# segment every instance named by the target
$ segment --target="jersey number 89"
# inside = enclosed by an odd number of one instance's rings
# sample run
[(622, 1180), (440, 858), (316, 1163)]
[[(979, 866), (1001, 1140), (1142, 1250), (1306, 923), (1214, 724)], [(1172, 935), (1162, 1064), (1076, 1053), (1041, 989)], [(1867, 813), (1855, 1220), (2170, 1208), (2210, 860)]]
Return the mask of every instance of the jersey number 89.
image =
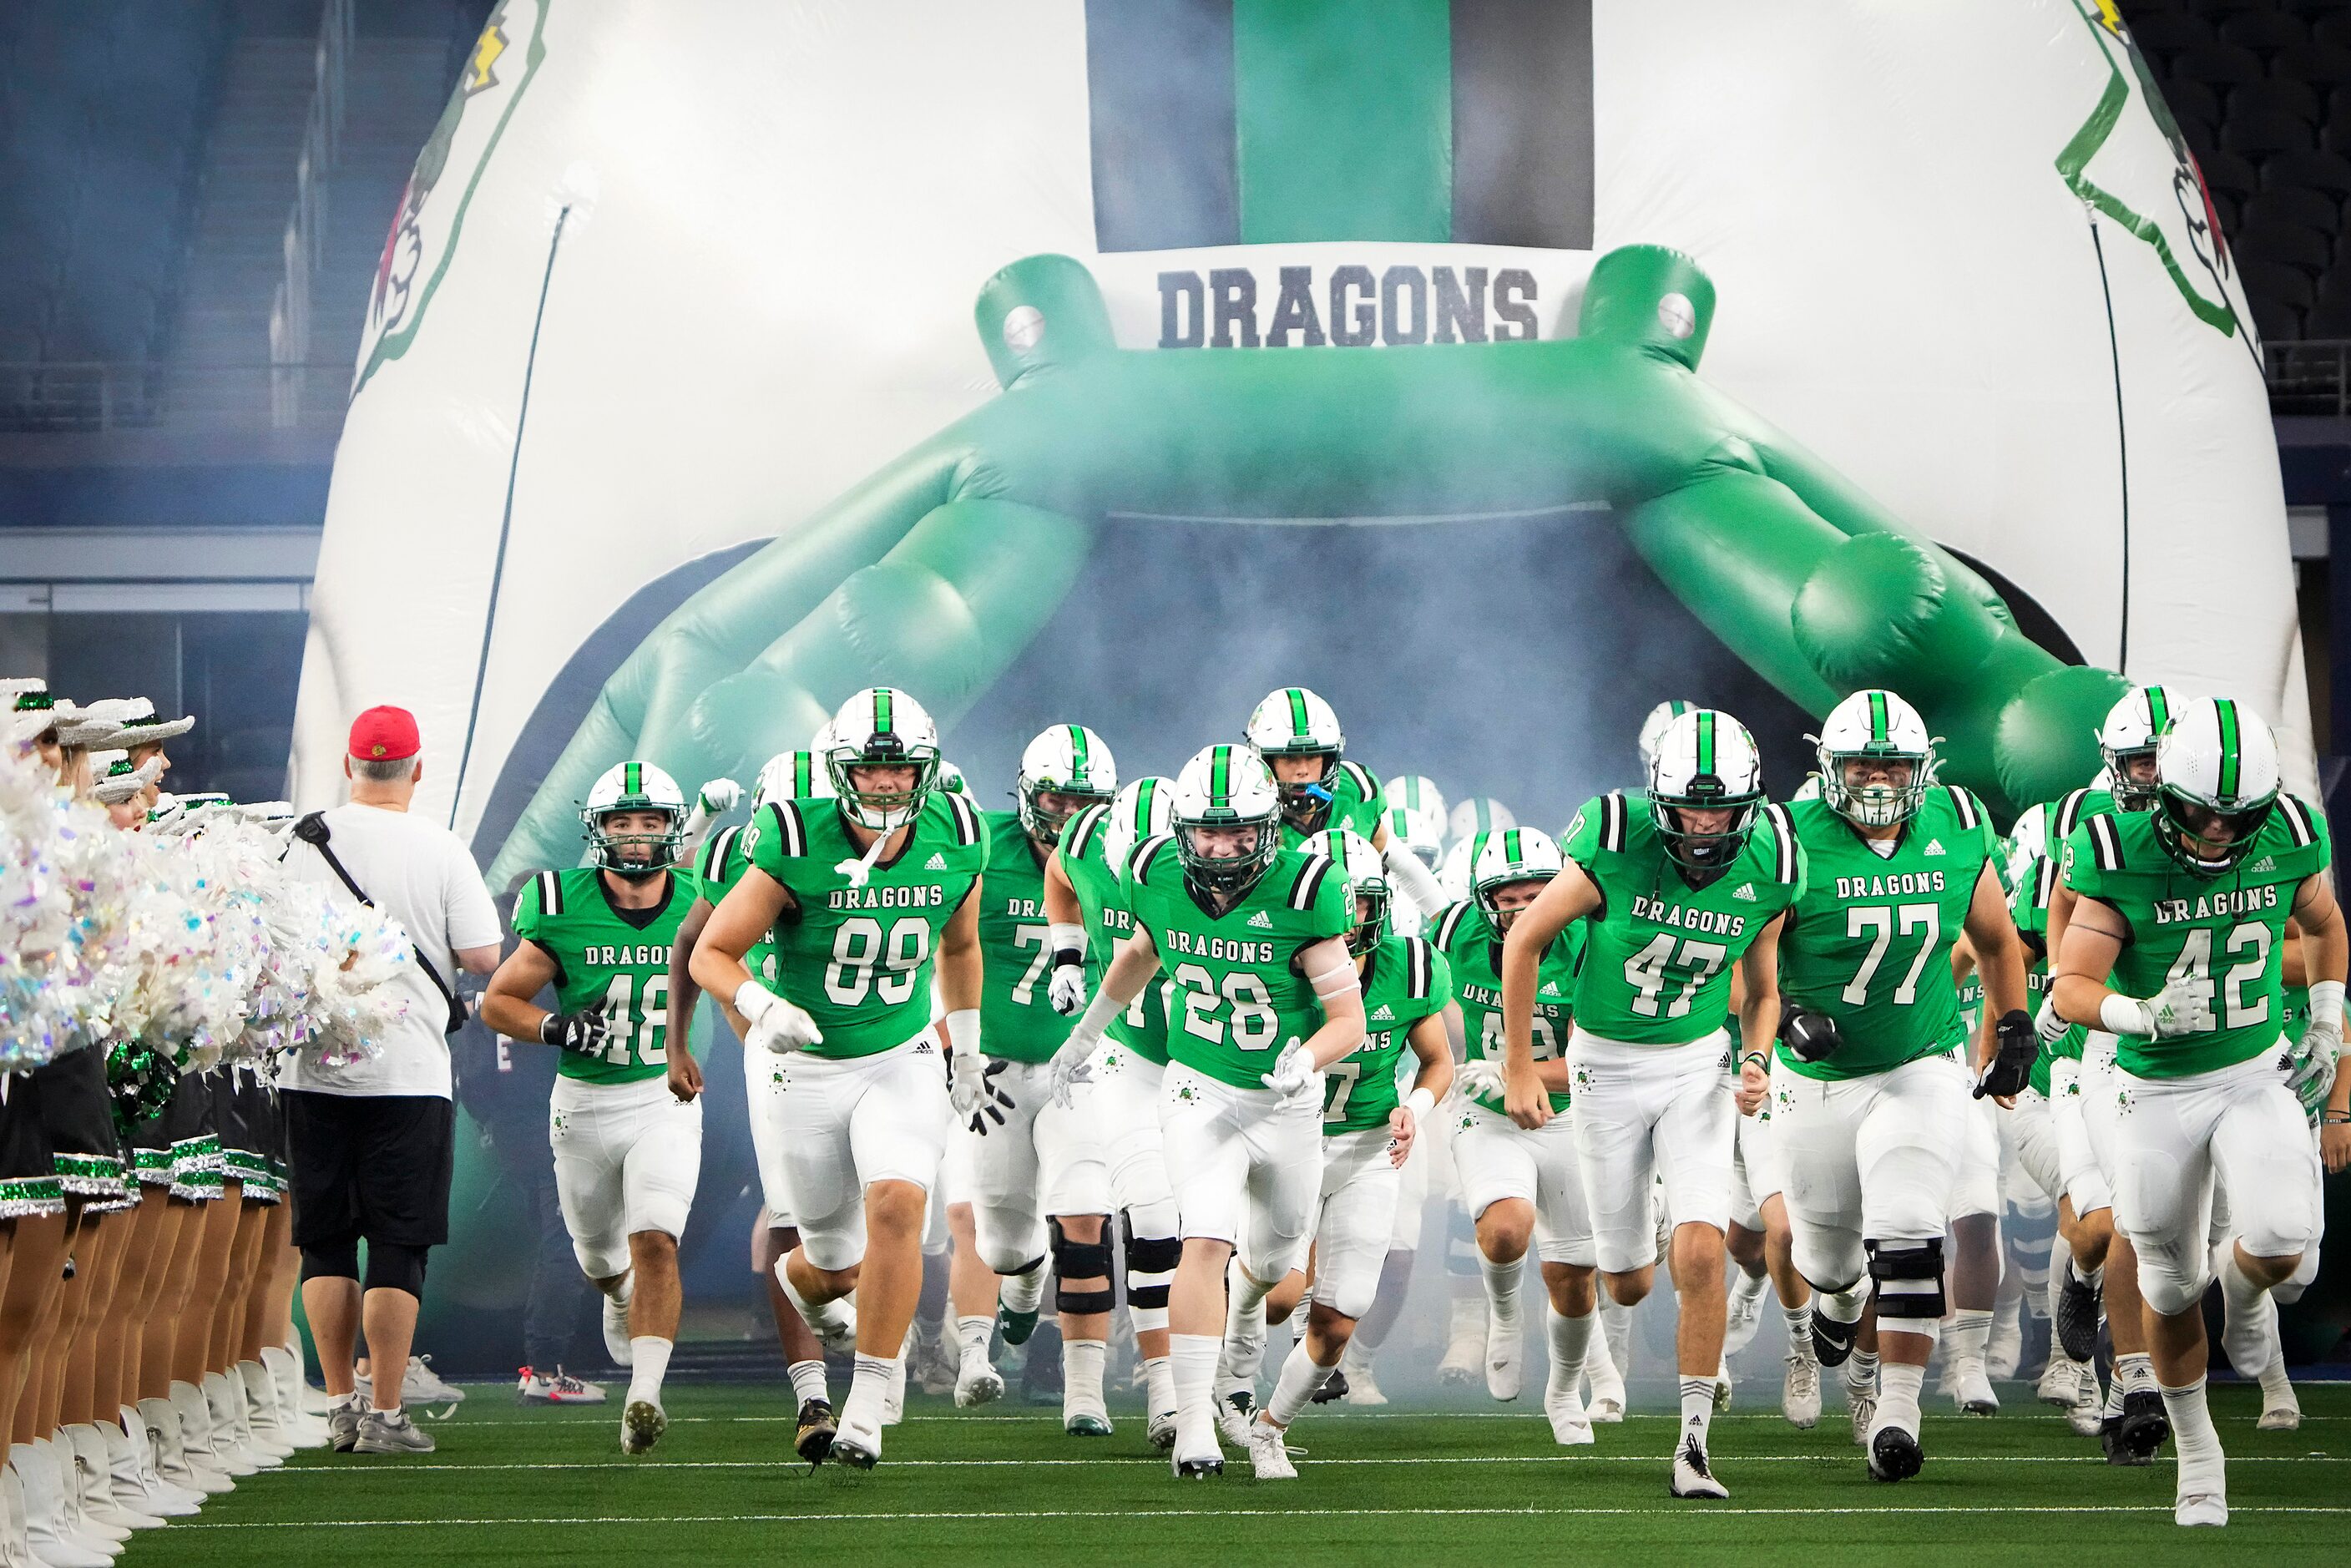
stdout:
[(885, 936), (879, 920), (862, 916), (846, 919), (837, 931), (824, 980), (827, 998), (843, 1007), (860, 1005), (871, 988), (890, 1006), (904, 1004), (911, 996), (918, 971), (927, 956), (931, 932), (927, 920), (918, 916), (903, 917), (893, 924)]

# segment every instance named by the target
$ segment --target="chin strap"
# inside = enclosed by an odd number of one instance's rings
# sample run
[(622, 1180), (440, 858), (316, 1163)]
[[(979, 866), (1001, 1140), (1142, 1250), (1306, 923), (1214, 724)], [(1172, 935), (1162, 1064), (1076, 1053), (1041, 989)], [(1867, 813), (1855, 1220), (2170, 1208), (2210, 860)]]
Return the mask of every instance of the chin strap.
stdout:
[[(893, 827), (879, 831), (862, 857), (837, 862), (833, 870), (847, 880), (852, 887), (862, 888), (867, 885), (873, 866), (878, 862), (889, 840), (900, 829)], [(903, 826), (911, 829), (912, 818)]]

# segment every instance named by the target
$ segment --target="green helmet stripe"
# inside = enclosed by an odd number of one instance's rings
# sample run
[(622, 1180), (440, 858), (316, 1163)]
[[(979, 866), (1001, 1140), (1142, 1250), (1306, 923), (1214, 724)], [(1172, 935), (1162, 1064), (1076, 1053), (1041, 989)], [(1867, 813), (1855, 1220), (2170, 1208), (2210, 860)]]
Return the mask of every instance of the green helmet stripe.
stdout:
[(640, 796), (643, 793), (642, 779), (641, 764), (632, 761), (625, 768), (622, 794), (624, 798), (632, 798)]
[(2151, 735), (2158, 738), (2168, 729), (2171, 720), (2167, 693), (2160, 685), (2145, 688)]
[(1229, 773), (1230, 746), (1220, 745), (1214, 747), (1210, 772), (1209, 791), (1212, 805), (1223, 802), (1230, 794)]
[(893, 695), (890, 688), (876, 688), (874, 698), (873, 712), (874, 729), (877, 733), (893, 731)]
[(1155, 779), (1146, 778), (1141, 782), (1134, 799), (1136, 820), (1133, 826), (1138, 835), (1144, 833), (1153, 817), (1157, 782)]
[(1881, 691), (1870, 693), (1869, 703), (1871, 720), (1871, 739), (1873, 744), (1882, 746), (1888, 741), (1888, 717), (1885, 695)]
[(1520, 845), (1520, 830), (1513, 828), (1506, 832), (1503, 840), (1505, 862), (1512, 866), (1520, 864), (1522, 859)]
[(809, 798), (814, 794), (814, 758), (810, 752), (796, 752), (794, 756), (794, 798)]
[(1714, 759), (1715, 747), (1715, 715), (1710, 711), (1702, 711), (1698, 714), (1697, 774), (1710, 775), (1715, 772)]
[(1289, 688), (1286, 693), (1290, 711), (1293, 738), (1302, 740), (1310, 737), (1310, 721), (1303, 690), (1300, 688)]
[(1072, 783), (1085, 779), (1091, 772), (1086, 732), (1081, 726), (1071, 725), (1067, 727), (1073, 757)]
[(2219, 722), (2221, 754), (2218, 796), (2222, 800), (2233, 800), (2239, 793), (2241, 765), (2241, 748), (2239, 725), (2233, 699), (2220, 699), (2215, 706)]

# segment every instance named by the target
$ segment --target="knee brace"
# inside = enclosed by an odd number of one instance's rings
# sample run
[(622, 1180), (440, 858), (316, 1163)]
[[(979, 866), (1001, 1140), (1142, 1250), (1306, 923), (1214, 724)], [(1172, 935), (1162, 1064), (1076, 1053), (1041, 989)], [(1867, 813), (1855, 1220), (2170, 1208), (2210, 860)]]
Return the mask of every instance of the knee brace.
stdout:
[(1928, 1323), (1938, 1323), (1946, 1312), (1943, 1242), (1940, 1237), (1917, 1241), (1865, 1241), (1869, 1274), (1875, 1283), (1880, 1318), (1904, 1320), (1898, 1326), (1901, 1332), (1925, 1333)]
[(339, 1278), (358, 1281), (360, 1274), (355, 1239), (306, 1246), (301, 1249), (300, 1280), (306, 1281), (315, 1278)]
[[(1062, 1313), (1081, 1315), (1108, 1313), (1114, 1306), (1114, 1294), (1111, 1281), (1114, 1265), (1113, 1249), (1107, 1238), (1091, 1242), (1072, 1241), (1064, 1233), (1060, 1219), (1048, 1220), (1056, 1285), (1056, 1308)], [(1100, 1288), (1072, 1289), (1071, 1280), (1101, 1279)]]
[(382, 1288), (398, 1289), (421, 1299), (426, 1270), (427, 1248), (371, 1241), (363, 1287), (368, 1290)]
[(1181, 1243), (1171, 1227), (1165, 1234), (1138, 1233), (1136, 1214), (1131, 1210), (1123, 1217), (1128, 1307), (1139, 1333), (1165, 1327), (1172, 1278), (1181, 1259)]

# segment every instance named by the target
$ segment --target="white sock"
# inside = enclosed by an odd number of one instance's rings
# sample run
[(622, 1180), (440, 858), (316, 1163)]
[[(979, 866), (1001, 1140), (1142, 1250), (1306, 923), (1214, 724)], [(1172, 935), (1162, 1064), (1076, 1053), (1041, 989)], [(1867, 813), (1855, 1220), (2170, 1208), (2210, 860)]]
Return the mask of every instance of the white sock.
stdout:
[(1025, 1272), (1001, 1276), (999, 1286), (999, 1299), (1006, 1310), (1015, 1313), (1035, 1313), (1040, 1310), (1048, 1271), (1040, 1260)]
[(1219, 1336), (1170, 1333), (1170, 1361), (1178, 1416), (1178, 1448), (1196, 1452), (1215, 1443), (1214, 1385), (1221, 1341)]
[(632, 1335), (630, 1341), (632, 1356), (632, 1364), (627, 1397), (631, 1401), (644, 1400), (659, 1405), (663, 1383), (674, 1347), (673, 1340), (653, 1335)]
[(956, 1333), (962, 1360), (967, 1364), (976, 1359), (985, 1361), (987, 1357), (994, 1327), (994, 1318), (984, 1315), (964, 1315), (956, 1319)]
[(1742, 1270), (1734, 1269), (1729, 1291), (1729, 1301), (1735, 1307), (1750, 1304), (1758, 1301), (1770, 1282), (1768, 1274), (1747, 1275)]
[(1228, 1315), (1216, 1385), (1220, 1393), (1228, 1386), (1244, 1387), (1254, 1393), (1260, 1374), (1268, 1332), (1262, 1303), (1270, 1289), (1251, 1280), (1235, 1264), (1228, 1277)]
[(1802, 1306), (1783, 1309), (1783, 1316), (1791, 1352), (1813, 1360), (1815, 1355), (1811, 1338), (1812, 1302), (1808, 1301)]
[(1103, 1384), (1107, 1348), (1106, 1341), (1064, 1338), (1062, 1349), (1064, 1385), (1064, 1411), (1102, 1412), (1104, 1408)]
[(2283, 1356), (2273, 1359), (2259, 1375), (2259, 1383), (2263, 1392), (2265, 1403), (2292, 1402), (2294, 1398), (2293, 1387)]
[(854, 1369), (849, 1392), (840, 1410), (840, 1425), (845, 1428), (853, 1425), (861, 1430), (880, 1433), (884, 1404), (892, 1379), (895, 1358), (878, 1357), (861, 1353), (854, 1357)]
[(1694, 1436), (1703, 1450), (1707, 1445), (1714, 1400), (1715, 1379), (1711, 1373), (1698, 1376), (1682, 1375), (1679, 1379), (1682, 1432), (1685, 1437)]
[(1921, 1427), (1921, 1399), (1925, 1373), (1924, 1367), (1888, 1361), (1882, 1365), (1877, 1424), (1896, 1426), (1916, 1437)]
[(1146, 1357), (1143, 1363), (1146, 1388), (1147, 1414), (1154, 1416), (1176, 1411), (1177, 1405), (1173, 1370), (1170, 1356)]
[(1282, 1364), (1267, 1412), (1273, 1425), (1288, 1427), (1332, 1374), (1333, 1367), (1324, 1367), (1311, 1361), (1302, 1336), (1292, 1347)]
[(1562, 1313), (1547, 1304), (1547, 1334), (1551, 1360), (1550, 1381), (1553, 1385), (1573, 1390), (1581, 1381), (1595, 1318), (1592, 1312), (1573, 1316)]
[(2225, 1498), (2225, 1458), (2207, 1403), (2205, 1379), (2200, 1377), (2182, 1389), (2158, 1385), (2169, 1420), (2178, 1462), (2178, 1491), (2180, 1496), (2207, 1492)]
[(1947, 1354), (1966, 1361), (1980, 1362), (1984, 1357), (1994, 1314), (1991, 1310), (1959, 1309), (1954, 1314), (1947, 1340)]
[(790, 1363), (788, 1371), (797, 1402), (804, 1403), (811, 1399), (830, 1403), (825, 1364), (820, 1359)]
[(1855, 1350), (1845, 1364), (1845, 1378), (1849, 1388), (1856, 1388), (1867, 1393), (1873, 1393), (1878, 1385), (1880, 1360), (1877, 1353)]
[(1519, 1293), (1524, 1272), (1524, 1258), (1499, 1264), (1481, 1254), (1479, 1260), (1487, 1297), (1492, 1334), (1514, 1330), (1519, 1322)]
[[(2115, 1362), (2116, 1385), (2126, 1394), (2158, 1387), (2149, 1355), (2147, 1352), (2117, 1356)], [(2119, 1410), (2119, 1396), (2115, 1407)]]

